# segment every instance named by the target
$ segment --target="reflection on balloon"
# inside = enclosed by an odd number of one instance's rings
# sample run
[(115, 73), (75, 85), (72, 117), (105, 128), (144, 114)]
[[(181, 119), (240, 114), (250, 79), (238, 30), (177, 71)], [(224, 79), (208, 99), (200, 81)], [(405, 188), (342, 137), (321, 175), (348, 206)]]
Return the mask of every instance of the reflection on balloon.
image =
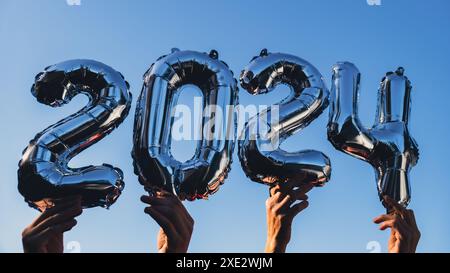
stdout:
[(288, 180), (295, 180), (306, 183), (312, 183), (317, 186), (321, 186), (330, 179), (331, 167), (329, 158), (321, 152), (313, 150), (309, 150), (294, 152), (287, 152), (278, 147), (280, 142), (307, 126), (323, 112), (328, 105), (329, 92), (320, 73), (313, 65), (298, 57), (280, 53), (269, 53), (264, 49), (259, 56), (253, 58), (241, 74), (240, 78), (241, 86), (251, 94), (256, 95), (270, 92), (279, 84), (286, 84), (291, 87), (291, 94), (282, 103), (273, 106), (251, 118), (244, 129), (243, 134), (239, 139), (239, 157), (243, 168), (247, 176), (253, 181), (270, 185)]
[(408, 128), (408, 120), (410, 112), (410, 97), (412, 88), (409, 80), (404, 74), (404, 69), (400, 67), (397, 71), (387, 73), (382, 80), (378, 95), (378, 100), (376, 121), (373, 127), (369, 129), (363, 127), (358, 117), (357, 101), (360, 84), (360, 73), (355, 65), (346, 62), (336, 64), (333, 68), (333, 74), (329, 125), (328, 126), (328, 138), (335, 148), (348, 154), (368, 162), (375, 168), (379, 195), (382, 202), (384, 194), (406, 207), (410, 201), (410, 187), (408, 174), (412, 166), (416, 165), (419, 156), (418, 147), (415, 141), (410, 135)]
[[(162, 188), (175, 193), (182, 199), (194, 200), (207, 198), (209, 194), (215, 193), (223, 183), (230, 169), (235, 139), (235, 124), (236, 118), (233, 111), (226, 111), (228, 105), (236, 106), (238, 98), (237, 81), (233, 78), (233, 74), (226, 64), (218, 59), (218, 51), (212, 50), (209, 54), (192, 51), (181, 51), (174, 49), (171, 54), (160, 57), (144, 75), (144, 85), (137, 103), (134, 128), (133, 147), (132, 155), (134, 162), (135, 173), (139, 176), (139, 180), (145, 187), (149, 191)], [(194, 156), (189, 160), (183, 163), (176, 160), (171, 154), (172, 128), (174, 121), (171, 115), (177, 102), (182, 87), (189, 84), (194, 85), (201, 90), (203, 97), (202, 138), (198, 140)], [(215, 117), (220, 114), (223, 122), (217, 122)], [(211, 106), (221, 106), (216, 108)]]
[(78, 154), (103, 138), (121, 124), (128, 114), (132, 97), (128, 90), (129, 86), (121, 74), (105, 64), (91, 60), (70, 60), (50, 66), (36, 76), (35, 81), (31, 91), (40, 103), (56, 107), (69, 103), (72, 98), (79, 94), (86, 94), (90, 102), (78, 112), (67, 117), (37, 134), (24, 151), (23, 156), (19, 164), (18, 177), (19, 183), (18, 187), (20, 192), (31, 206), (42, 210), (52, 205), (52, 200), (73, 195), (81, 195), (83, 208), (98, 206), (108, 207), (114, 203), (121, 193), (124, 186), (122, 170), (108, 165), (73, 168), (68, 167), (69, 161)]

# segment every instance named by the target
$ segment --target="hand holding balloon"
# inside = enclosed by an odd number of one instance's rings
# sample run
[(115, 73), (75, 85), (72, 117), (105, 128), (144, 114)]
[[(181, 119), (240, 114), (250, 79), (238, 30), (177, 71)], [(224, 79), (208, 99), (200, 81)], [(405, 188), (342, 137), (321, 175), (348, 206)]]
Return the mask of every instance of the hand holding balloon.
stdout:
[(388, 214), (381, 215), (374, 219), (374, 223), (380, 224), (380, 230), (391, 229), (390, 237), (388, 243), (388, 249), (389, 253), (415, 253), (421, 235), (416, 223), (414, 212), (411, 210), (406, 209), (388, 196), (384, 196), (384, 201), (387, 206), (389, 206), (392, 212)]
[(22, 233), (23, 248), (25, 253), (62, 253), (64, 248), (63, 243), (63, 233), (72, 229), (78, 222), (74, 219), (82, 213), (81, 200), (81, 196), (76, 196), (63, 199), (54, 200), (54, 205), (51, 207), (46, 209), (27, 227), (26, 227)]
[[(295, 216), (308, 207), (308, 196), (306, 195), (313, 187), (312, 183), (304, 183), (297, 187), (295, 181), (288, 181), (287, 183), (279, 184), (270, 189), (270, 196), (266, 202), (267, 226), (267, 238), (265, 252), (270, 253), (278, 252), (279, 253), (284, 253), (291, 237), (291, 232), (292, 222)], [(301, 202), (294, 203), (299, 200)]]
[(158, 251), (161, 253), (186, 253), (188, 249), (191, 236), (193, 231), (194, 221), (177, 196), (164, 190), (155, 192), (154, 196), (148, 195), (141, 196), (141, 201), (149, 205), (144, 211), (148, 214), (159, 224), (161, 228), (159, 232), (157, 241)]

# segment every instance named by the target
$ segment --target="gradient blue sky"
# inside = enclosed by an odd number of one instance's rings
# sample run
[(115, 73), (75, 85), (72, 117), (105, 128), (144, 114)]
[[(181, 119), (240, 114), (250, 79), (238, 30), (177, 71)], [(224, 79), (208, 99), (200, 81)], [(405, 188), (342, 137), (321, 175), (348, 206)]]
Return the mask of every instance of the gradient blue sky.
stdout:
[[(29, 91), (35, 75), (48, 65), (74, 58), (90, 58), (106, 63), (123, 73), (130, 84), (134, 99), (139, 95), (142, 82), (142, 75), (154, 60), (174, 47), (203, 51), (215, 48), (236, 74), (263, 48), (297, 55), (310, 61), (321, 71), (330, 87), (331, 67), (335, 62), (344, 60), (354, 62), (362, 73), (362, 88), (360, 96), (360, 116), (365, 125), (370, 126), (374, 119), (378, 84), (385, 72), (403, 65), (414, 86), (410, 130), (420, 145), (421, 159), (411, 174), (413, 198), (410, 206), (415, 212), (422, 234), (418, 250), (422, 252), (450, 252), (450, 185), (448, 175), (450, 127), (448, 123), (448, 77), (450, 38), (450, 0), (413, 1), (405, 0), (382, 0), (382, 6), (368, 6), (365, 0), (227, 1), (167, 1), (81, 0), (81, 6), (68, 6), (65, 0), (0, 0), (0, 75), (2, 103), (0, 110), (1, 179), (0, 188), (0, 252), (21, 252), (20, 232), (38, 214), (24, 203), (17, 190), (16, 169), (23, 149), (34, 135), (49, 125), (78, 110), (87, 100), (82, 97), (75, 98), (69, 105), (56, 109), (38, 103)], [(290, 151), (308, 148), (320, 149), (331, 158), (333, 167), (332, 180), (323, 188), (313, 190), (310, 195), (310, 207), (296, 219), (291, 243), (287, 249), (291, 252), (368, 252), (365, 247), (369, 241), (379, 241), (385, 252), (389, 232), (380, 232), (371, 220), (384, 211), (377, 198), (374, 173), (369, 165), (335, 150), (326, 139), (327, 116), (326, 112), (310, 126), (285, 142), (282, 147)], [(144, 192), (132, 171), (131, 149), (135, 100), (131, 112), (123, 124), (104, 140), (82, 153), (70, 163), (75, 166), (106, 163), (120, 167), (125, 173), (126, 188), (119, 200), (110, 210), (99, 208), (86, 210), (79, 220), (78, 226), (66, 235), (66, 242), (79, 241), (82, 252), (154, 252), (158, 226), (145, 214), (139, 198)], [(235, 152), (232, 170), (221, 190), (207, 201), (197, 201), (186, 205), (196, 221), (190, 251), (195, 252), (258, 252), (263, 250), (265, 237), (265, 200), (268, 194), (267, 187), (251, 182), (245, 177)], [(252, 97), (241, 89), (239, 102), (244, 103), (270, 104), (285, 96), (288, 88), (280, 87), (278, 92)], [(174, 149), (179, 158), (188, 158), (192, 150), (192, 145), (176, 143)]]

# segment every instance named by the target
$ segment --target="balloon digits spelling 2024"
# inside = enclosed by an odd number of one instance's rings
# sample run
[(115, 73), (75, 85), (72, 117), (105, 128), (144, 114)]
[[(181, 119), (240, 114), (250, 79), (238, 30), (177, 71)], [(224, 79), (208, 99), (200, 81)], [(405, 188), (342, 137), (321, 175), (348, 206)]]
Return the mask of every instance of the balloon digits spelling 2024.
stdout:
[[(139, 180), (149, 191), (153, 188), (163, 188), (177, 193), (179, 197), (190, 200), (206, 198), (210, 194), (216, 192), (224, 181), (229, 171), (230, 167), (235, 138), (235, 116), (233, 111), (226, 111), (228, 105), (236, 105), (238, 97), (237, 81), (233, 78), (233, 74), (226, 64), (218, 59), (218, 53), (214, 50), (209, 54), (190, 51), (173, 50), (171, 54), (163, 56), (154, 63), (144, 76), (144, 85), (137, 104), (134, 133), (134, 144), (132, 154), (134, 161), (135, 173), (139, 176)], [(186, 162), (182, 163), (173, 158), (170, 152), (171, 144), (173, 119), (171, 115), (182, 87), (188, 84), (196, 85), (203, 93), (203, 110), (204, 108), (202, 139), (198, 141), (197, 147), (193, 157)], [(220, 116), (224, 117), (221, 123), (216, 121), (216, 111), (223, 111)], [(214, 105), (220, 106), (220, 108), (209, 107)], [(207, 122), (210, 118), (215, 122)]]
[(52, 205), (52, 199), (77, 194), (83, 196), (83, 207), (103, 206), (108, 208), (119, 196), (124, 186), (122, 170), (106, 164), (102, 166), (90, 166), (76, 169), (68, 167), (68, 162), (80, 152), (102, 139), (119, 125), (127, 116), (131, 103), (131, 93), (128, 92), (129, 86), (121, 74), (105, 64), (89, 60), (71, 60), (47, 67), (44, 72), (37, 74), (32, 92), (39, 102), (55, 107), (68, 103), (75, 95), (84, 94), (88, 96), (89, 102), (83, 109), (49, 127), (35, 137), (24, 151), (18, 169), (19, 190), (31, 207), (42, 209)]
[(330, 118), (328, 128), (328, 137), (330, 141), (337, 149), (370, 163), (375, 168), (379, 195), (383, 202), (382, 196), (387, 195), (402, 205), (406, 207), (410, 200), (410, 188), (408, 176), (410, 168), (418, 162), (418, 148), (416, 142), (410, 135), (408, 128), (408, 122), (410, 111), (410, 101), (411, 85), (409, 80), (404, 75), (404, 69), (400, 68), (395, 72), (389, 72), (383, 79), (379, 90), (376, 121), (372, 129), (365, 129), (358, 118), (357, 101), (361, 76), (356, 66), (350, 63), (345, 62), (336, 64), (333, 68), (333, 72), (330, 113)]
[[(135, 171), (140, 181), (147, 189), (164, 188), (190, 200), (204, 198), (217, 191), (229, 172), (235, 140), (236, 117), (232, 111), (226, 111), (228, 105), (236, 106), (238, 99), (238, 88), (232, 72), (224, 62), (218, 60), (218, 54), (214, 50), (209, 54), (175, 50), (171, 54), (163, 56), (154, 63), (144, 77), (144, 86), (137, 104), (135, 119), (133, 155)], [(86, 94), (91, 101), (83, 109), (51, 126), (36, 136), (25, 150), (18, 169), (19, 191), (31, 206), (41, 208), (51, 205), (52, 199), (74, 194), (82, 194), (84, 207), (109, 206), (115, 202), (124, 187), (122, 171), (107, 164), (74, 169), (67, 166), (71, 158), (103, 138), (121, 123), (127, 116), (131, 102), (128, 84), (120, 73), (99, 62), (87, 60), (72, 60), (48, 67), (36, 77), (31, 93), (42, 103), (57, 106), (67, 103), (77, 94)], [(279, 105), (279, 118), (272, 120), (273, 112), (271, 108), (251, 118), (243, 132), (243, 138), (239, 143), (239, 155), (244, 172), (254, 181), (271, 185), (291, 179), (322, 185), (329, 180), (331, 173), (330, 160), (323, 153), (312, 150), (290, 153), (273, 146), (277, 136), (281, 141), (306, 126), (321, 114), (328, 105), (329, 92), (318, 70), (306, 61), (294, 56), (280, 53), (270, 54), (264, 49), (243, 71), (240, 78), (242, 87), (252, 94), (270, 92), (277, 84), (286, 83), (292, 88), (291, 95)], [(358, 118), (357, 100), (361, 75), (355, 65), (348, 63), (338, 63), (333, 69), (330, 115), (328, 127), (328, 138), (337, 149), (368, 162), (376, 169), (379, 196), (387, 195), (406, 207), (410, 200), (409, 170), (418, 161), (418, 147), (408, 130), (411, 85), (402, 68), (388, 74), (383, 78), (379, 92), (377, 123), (370, 129), (364, 129)], [(203, 107), (205, 111), (202, 122), (205, 127), (192, 160), (182, 163), (174, 159), (170, 154), (172, 115), (181, 87), (188, 84), (196, 85), (203, 92)], [(216, 120), (215, 111), (221, 110), (222, 123), (208, 123), (207, 119)], [(268, 130), (255, 132), (254, 128), (265, 122)], [(216, 105), (222, 108), (207, 108)]]
[[(253, 181), (271, 185), (291, 179), (303, 182), (310, 182), (319, 187), (329, 180), (331, 173), (331, 167), (329, 158), (321, 152), (310, 150), (289, 153), (277, 147), (279, 143), (275, 138), (284, 139), (307, 126), (327, 108), (329, 92), (320, 73), (313, 65), (302, 59), (292, 55), (277, 53), (269, 53), (264, 49), (259, 56), (253, 58), (249, 65), (242, 71), (240, 79), (242, 87), (254, 95), (270, 92), (279, 84), (288, 84), (291, 88), (291, 94), (279, 107), (279, 118), (272, 118), (273, 112), (271, 108), (251, 118), (244, 130), (242, 139), (239, 143), (239, 157), (244, 171)], [(255, 128), (268, 122), (267, 131)]]

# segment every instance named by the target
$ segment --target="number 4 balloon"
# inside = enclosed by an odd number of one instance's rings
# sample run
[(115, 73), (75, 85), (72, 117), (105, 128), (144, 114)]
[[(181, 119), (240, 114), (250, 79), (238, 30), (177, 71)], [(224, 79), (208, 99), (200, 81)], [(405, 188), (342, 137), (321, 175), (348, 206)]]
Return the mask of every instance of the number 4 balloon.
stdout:
[(404, 74), (404, 69), (400, 67), (397, 71), (387, 73), (382, 80), (378, 95), (378, 107), (375, 124), (371, 129), (367, 129), (362, 126), (358, 116), (357, 99), (360, 86), (360, 73), (355, 65), (347, 62), (335, 64), (333, 71), (330, 112), (328, 128), (328, 138), (335, 148), (341, 151), (368, 162), (375, 168), (379, 195), (384, 205), (389, 209), (383, 198), (386, 195), (406, 207), (410, 201), (410, 187), (408, 174), (412, 166), (416, 165), (419, 153), (417, 144), (410, 134), (408, 128), (408, 122), (410, 111), (410, 97), (412, 88), (409, 80)]

